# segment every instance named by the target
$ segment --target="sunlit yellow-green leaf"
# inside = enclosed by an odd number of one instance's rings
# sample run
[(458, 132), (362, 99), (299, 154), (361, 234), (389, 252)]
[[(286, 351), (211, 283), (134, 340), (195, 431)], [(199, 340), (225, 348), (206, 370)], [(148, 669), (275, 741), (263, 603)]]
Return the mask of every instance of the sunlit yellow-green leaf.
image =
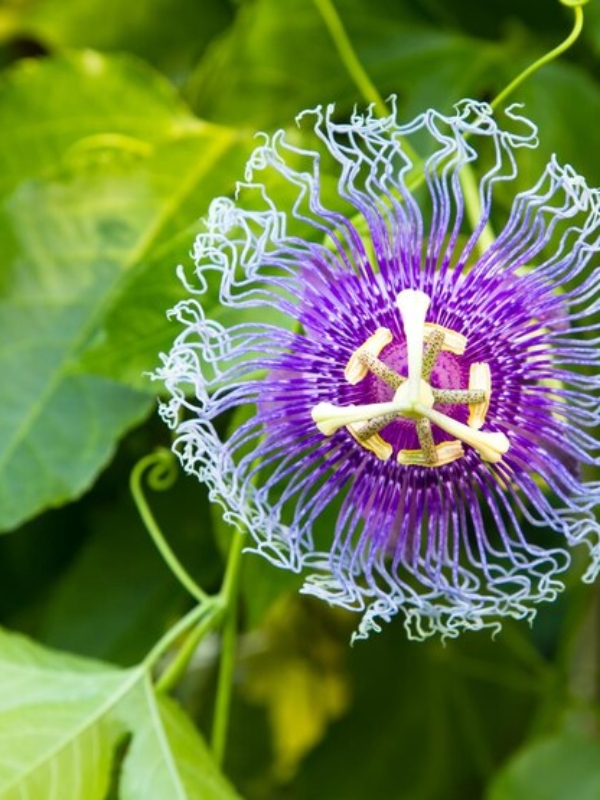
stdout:
[(0, 631), (0, 800), (104, 800), (111, 778), (111, 771), (116, 745), (126, 737), (128, 742), (120, 769), (119, 798), (126, 800), (235, 800), (237, 796), (215, 766), (201, 738), (190, 721), (174, 703), (156, 693), (143, 666), (121, 671), (100, 663), (77, 658), (43, 648), (18, 635)]

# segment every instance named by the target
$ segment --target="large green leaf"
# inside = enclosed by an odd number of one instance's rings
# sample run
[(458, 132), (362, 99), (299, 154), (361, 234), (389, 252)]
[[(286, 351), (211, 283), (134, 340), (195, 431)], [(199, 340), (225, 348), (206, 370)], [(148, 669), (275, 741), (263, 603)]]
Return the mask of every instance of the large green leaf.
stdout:
[[(196, 219), (205, 197), (204, 181), (214, 178), (215, 166), (232, 157), (238, 141), (234, 132), (200, 123), (191, 116), (162, 79), (139, 62), (89, 53), (41, 62), (28, 62), (11, 72), (0, 86), (0, 233), (5, 246), (0, 285), (0, 328), (3, 337), (0, 359), (3, 381), (0, 427), (0, 529), (7, 530), (46, 507), (70, 500), (88, 487), (112, 453), (119, 435), (149, 412), (152, 387), (145, 381), (146, 395), (115, 382), (125, 373), (138, 386), (143, 385), (141, 372), (156, 364), (157, 343), (170, 336), (163, 309), (170, 304), (168, 296), (180, 290), (173, 276), (175, 241), (188, 250), (190, 238), (177, 236)], [(129, 364), (127, 351), (111, 350), (106, 370), (82, 366), (82, 353), (105, 338), (106, 319), (125, 291), (131, 274), (144, 262), (147, 274), (162, 254), (170, 270), (164, 281), (148, 280), (162, 302), (153, 319), (162, 332), (162, 340), (145, 315), (135, 316), (135, 297), (127, 309), (141, 356)]]
[(180, 709), (165, 697), (157, 695), (143, 667), (121, 670), (45, 649), (20, 636), (0, 630), (0, 800), (63, 800), (104, 800), (109, 782), (115, 747), (126, 736), (131, 736), (121, 768), (119, 796), (122, 800), (233, 800), (238, 797), (219, 772), (198, 733)]
[(243, 171), (243, 165), (253, 144), (226, 129), (198, 129), (196, 135), (187, 137), (157, 151), (151, 163), (143, 164), (142, 171), (159, 170), (173, 194), (171, 208), (173, 219), (161, 237), (135, 263), (122, 285), (122, 290), (106, 313), (103, 326), (90, 341), (82, 363), (84, 368), (95, 373), (113, 377), (135, 388), (155, 392), (155, 388), (144, 374), (158, 365), (158, 352), (168, 350), (176, 333), (175, 326), (167, 320), (167, 310), (183, 297), (183, 287), (176, 275), (176, 265), (190, 263), (189, 255), (195, 236), (202, 227), (201, 219), (213, 196), (230, 193)]

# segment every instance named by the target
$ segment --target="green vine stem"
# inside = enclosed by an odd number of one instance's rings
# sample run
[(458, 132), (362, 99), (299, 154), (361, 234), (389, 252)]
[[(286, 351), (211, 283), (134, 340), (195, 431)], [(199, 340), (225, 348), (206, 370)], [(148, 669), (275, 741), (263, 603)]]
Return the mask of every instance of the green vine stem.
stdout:
[(191, 610), (166, 632), (150, 651), (142, 662), (142, 666), (149, 671), (152, 670), (160, 659), (180, 636), (184, 635), (189, 629), (198, 624), (201, 619), (207, 612), (207, 604), (195, 605)]
[[(384, 100), (364, 68), (354, 49), (332, 0), (313, 0), (330, 34), (341, 61), (352, 79), (359, 92), (366, 102), (372, 104), (378, 116), (384, 117), (388, 116), (389, 111)], [(415, 165), (420, 162), (420, 158), (407, 141), (402, 144), (405, 151)]]
[(166, 693), (170, 691), (179, 683), (200, 643), (209, 632), (217, 629), (222, 622), (225, 609), (220, 597), (215, 598), (210, 600), (201, 607), (205, 613), (198, 618), (171, 662), (161, 675), (156, 684), (156, 690)]
[(176, 479), (177, 473), (175, 458), (171, 452), (163, 447), (154, 452), (140, 459), (134, 467), (130, 476), (130, 490), (140, 516), (147, 530), (165, 562), (177, 579), (192, 596), (202, 604), (210, 598), (198, 585), (183, 566), (167, 542), (152, 513), (144, 495), (142, 485), (142, 478), (147, 471), (147, 485), (155, 491), (163, 491), (171, 487)]
[(379, 116), (387, 116), (388, 112), (384, 101), (363, 67), (354, 49), (342, 22), (331, 0), (313, 0), (330, 34), (342, 62), (363, 98), (369, 103), (373, 104)]
[(217, 764), (222, 764), (224, 758), (229, 722), (229, 714), (236, 655), (237, 633), (237, 596), (242, 559), (241, 559), (244, 541), (244, 536), (241, 532), (237, 531), (234, 536), (231, 546), (223, 586), (220, 594), (224, 607), (225, 618), (222, 639), (221, 654), (212, 731), (212, 749)]
[(143, 492), (142, 481), (145, 475), (148, 485), (155, 490), (166, 490), (173, 484), (177, 473), (175, 460), (171, 452), (163, 448), (141, 459), (132, 470), (130, 478), (130, 489), (138, 511), (151, 537), (164, 560), (178, 580), (199, 603), (170, 629), (164, 635), (144, 659), (143, 666), (148, 670), (153, 669), (157, 662), (180, 637), (186, 636), (171, 662), (156, 682), (157, 691), (168, 692), (179, 682), (199, 644), (208, 633), (222, 626), (222, 642), (212, 735), (213, 752), (218, 763), (222, 763), (226, 744), (236, 652), (237, 626), (237, 595), (242, 559), (244, 536), (239, 530), (234, 534), (229, 553), (222, 586), (217, 596), (210, 596), (199, 587), (172, 551), (154, 518)]

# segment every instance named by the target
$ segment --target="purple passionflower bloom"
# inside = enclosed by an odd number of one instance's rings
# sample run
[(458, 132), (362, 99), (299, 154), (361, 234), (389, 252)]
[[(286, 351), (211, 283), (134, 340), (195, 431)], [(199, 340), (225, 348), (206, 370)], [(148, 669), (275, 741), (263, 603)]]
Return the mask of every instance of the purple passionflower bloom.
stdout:
[[(208, 485), (211, 499), (223, 506), (225, 519), (251, 534), (254, 550), (282, 567), (307, 574), (303, 591), (363, 614), (356, 636), (363, 637), (401, 610), (411, 637), (498, 626), (502, 616), (532, 619), (536, 603), (556, 597), (574, 545), (586, 545), (590, 558), (583, 580), (593, 581), (600, 567), (600, 526), (594, 513), (600, 503), (600, 484), (589, 481), (589, 466), (599, 465), (600, 315), (600, 193), (553, 158), (532, 188), (512, 195), (505, 225), (491, 237), (488, 223), (499, 219), (517, 173), (517, 150), (537, 147), (537, 129), (513, 107), (505, 112), (509, 132), (500, 128), (489, 105), (465, 100), (450, 117), (430, 110), (406, 126), (368, 111), (340, 124), (333, 119), (331, 107), (310, 112), (326, 157), (294, 145), (279, 131), (252, 154), (236, 200), (215, 199), (194, 250), (195, 272), (188, 278), (180, 271), (190, 296), (171, 312), (183, 328), (157, 374), (171, 395), (160, 411), (175, 433), (175, 448), (186, 470)], [(218, 284), (219, 310), (210, 319), (202, 302)], [(464, 199), (469, 180), (478, 200), (477, 219), (466, 221), (473, 203)], [(407, 141), (429, 156), (418, 161)]]

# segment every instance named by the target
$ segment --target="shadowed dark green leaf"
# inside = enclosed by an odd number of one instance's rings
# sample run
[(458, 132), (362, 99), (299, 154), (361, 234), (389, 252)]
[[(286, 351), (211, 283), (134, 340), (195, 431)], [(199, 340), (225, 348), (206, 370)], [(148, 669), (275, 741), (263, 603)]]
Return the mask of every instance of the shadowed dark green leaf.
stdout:
[[(259, 128), (289, 124), (298, 112), (321, 103), (336, 102), (339, 111), (350, 110), (353, 103), (364, 103), (341, 61), (315, 3), (302, 0), (280, 3), (274, 0), (243, 4), (232, 29), (207, 55), (199, 65), (189, 90), (195, 108), (203, 116), (223, 122)], [(488, 74), (505, 57), (501, 47), (429, 25), (407, 3), (374, 4), (364, 0), (339, 0), (335, 3), (362, 64), (382, 94), (396, 93), (407, 116), (432, 106), (448, 111), (454, 102), (468, 95), (477, 95), (487, 88)]]
[[(52, 590), (45, 595), (35, 633), (45, 644), (127, 665), (138, 662), (167, 627), (189, 606), (191, 599), (177, 581), (161, 558), (138, 516), (125, 485), (123, 498), (115, 498), (103, 505), (102, 498), (82, 510), (86, 524), (91, 530), (91, 535), (67, 571), (56, 580)], [(145, 489), (147, 498), (172, 548), (201, 585), (208, 590), (217, 583), (221, 572), (221, 563), (213, 544), (206, 495), (194, 480), (181, 477), (173, 487), (164, 493)]]

